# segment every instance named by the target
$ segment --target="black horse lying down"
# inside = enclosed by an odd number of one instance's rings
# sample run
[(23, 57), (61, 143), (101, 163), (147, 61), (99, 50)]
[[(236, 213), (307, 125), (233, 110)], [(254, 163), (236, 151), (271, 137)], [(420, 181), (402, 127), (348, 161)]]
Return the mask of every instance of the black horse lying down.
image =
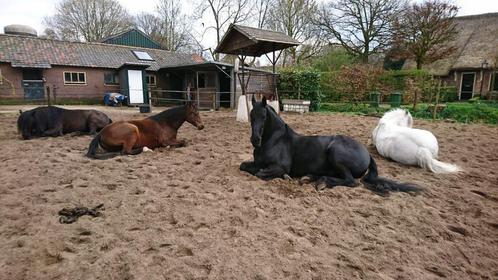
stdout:
[(325, 187), (333, 187), (339, 185), (353, 187), (357, 185), (355, 178), (361, 178), (367, 188), (383, 196), (391, 191), (412, 192), (417, 192), (422, 189), (412, 184), (398, 183), (378, 176), (377, 167), (375, 161), (364, 146), (350, 137), (341, 135), (329, 136), (302, 136), (294, 132), (276, 113), (271, 107), (266, 105), (266, 101), (264, 97), (261, 103), (252, 98), (253, 109), (250, 114), (252, 131), (251, 142), (254, 147), (253, 155), (254, 161), (243, 162), (240, 166), (240, 170), (245, 171), (264, 180), (289, 176), (294, 177), (308, 176), (310, 181), (314, 181), (319, 190)]
[(18, 130), (24, 139), (30, 139), (36, 137), (54, 136), (54, 137), (69, 133), (76, 132), (94, 134), (113, 121), (105, 114), (96, 110), (69, 110), (53, 106), (46, 107), (38, 107), (34, 109), (23, 112), (21, 111), (17, 123)]

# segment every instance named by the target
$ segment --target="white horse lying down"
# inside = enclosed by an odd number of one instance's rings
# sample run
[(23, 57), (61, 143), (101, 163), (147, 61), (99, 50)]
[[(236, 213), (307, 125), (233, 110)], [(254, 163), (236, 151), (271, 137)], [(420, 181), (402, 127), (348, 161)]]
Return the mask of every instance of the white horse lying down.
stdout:
[(436, 137), (430, 132), (426, 130), (416, 129), (411, 128), (413, 121), (411, 114), (407, 111), (403, 109), (394, 109), (384, 114), (377, 126), (373, 131), (372, 136), (373, 143), (380, 154), (397, 162), (409, 165), (417, 165), (427, 170), (437, 173), (448, 173), (460, 171), (460, 168), (455, 165), (442, 162), (437, 160), (438, 154), (438, 143)]

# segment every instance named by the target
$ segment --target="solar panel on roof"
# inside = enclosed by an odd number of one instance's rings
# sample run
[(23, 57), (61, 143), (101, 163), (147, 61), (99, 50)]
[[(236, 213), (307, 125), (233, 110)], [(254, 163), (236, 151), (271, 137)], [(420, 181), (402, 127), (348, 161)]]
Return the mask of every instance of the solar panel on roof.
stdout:
[(154, 61), (154, 60), (147, 52), (143, 51), (132, 51), (137, 58), (141, 60), (145, 60)]

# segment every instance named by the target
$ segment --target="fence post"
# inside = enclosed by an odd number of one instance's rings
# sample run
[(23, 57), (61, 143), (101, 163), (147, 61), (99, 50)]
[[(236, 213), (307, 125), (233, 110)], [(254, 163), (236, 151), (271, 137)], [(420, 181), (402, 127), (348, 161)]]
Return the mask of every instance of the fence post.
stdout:
[(56, 87), (57, 86), (53, 85), (53, 102), (55, 105), (57, 101), (56, 100), (56, 95), (57, 97), (56, 92)]
[(48, 86), (46, 86), (46, 93), (48, 106), (52, 105), (51, 104), (50, 91), (50, 87)]
[(197, 107), (200, 108), (200, 102), (199, 98), (200, 94), (199, 93), (199, 89), (197, 88), (196, 96), (197, 95), (196, 97), (197, 101)]
[(439, 80), (437, 92), (436, 90), (436, 97), (435, 104), (433, 110), (433, 120), (437, 119), (436, 118), (438, 104), (439, 100), (441, 85), (441, 80)]

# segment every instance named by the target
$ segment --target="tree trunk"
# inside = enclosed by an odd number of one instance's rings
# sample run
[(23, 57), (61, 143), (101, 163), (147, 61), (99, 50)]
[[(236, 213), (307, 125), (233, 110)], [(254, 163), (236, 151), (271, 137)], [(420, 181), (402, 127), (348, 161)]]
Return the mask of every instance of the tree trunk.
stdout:
[[(219, 45), (220, 41), (220, 29), (217, 23), (217, 30), (216, 28), (217, 36), (217, 45)], [(219, 53), (216, 53), (214, 59), (215, 61), (219, 61)]]
[(422, 61), (421, 60), (417, 60), (416, 63), (416, 68), (417, 70), (421, 70), (422, 68)]

